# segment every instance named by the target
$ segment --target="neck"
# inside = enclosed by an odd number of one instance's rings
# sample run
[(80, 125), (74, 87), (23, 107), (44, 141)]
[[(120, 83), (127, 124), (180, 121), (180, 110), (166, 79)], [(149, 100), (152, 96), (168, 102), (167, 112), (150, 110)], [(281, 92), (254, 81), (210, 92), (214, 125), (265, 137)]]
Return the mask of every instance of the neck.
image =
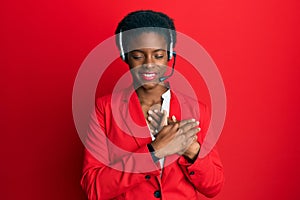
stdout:
[(136, 91), (137, 94), (140, 102), (142, 104), (152, 106), (150, 105), (156, 104), (160, 102), (161, 102), (161, 98), (162, 94), (166, 92), (169, 89), (164, 85), (160, 84), (155, 87), (150, 89), (147, 89), (143, 87), (139, 87)]

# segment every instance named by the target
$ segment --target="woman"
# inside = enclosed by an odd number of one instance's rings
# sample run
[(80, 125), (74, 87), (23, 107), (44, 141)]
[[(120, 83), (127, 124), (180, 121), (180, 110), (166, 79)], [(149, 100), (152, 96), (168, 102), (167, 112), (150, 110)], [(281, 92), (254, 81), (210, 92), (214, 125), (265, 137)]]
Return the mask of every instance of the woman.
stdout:
[[(197, 156), (201, 150), (201, 144), (208, 128), (210, 116), (205, 105), (180, 93), (174, 93), (165, 79), (170, 77), (165, 75), (168, 63), (176, 54), (172, 51), (177, 39), (173, 20), (163, 13), (148, 10), (133, 12), (127, 15), (119, 24), (116, 31), (116, 42), (120, 50), (122, 59), (127, 63), (130, 69), (133, 81), (133, 86), (125, 90), (99, 98), (96, 103), (96, 119), (91, 120), (89, 132), (87, 136), (88, 146), (85, 152), (83, 175), (81, 183), (89, 199), (127, 199), (201, 199), (201, 194), (210, 197), (215, 196), (220, 190), (223, 184), (223, 168), (218, 155), (215, 149), (202, 159)], [(182, 111), (189, 114), (189, 119), (181, 119)], [(199, 106), (201, 115), (194, 113), (195, 106)]]

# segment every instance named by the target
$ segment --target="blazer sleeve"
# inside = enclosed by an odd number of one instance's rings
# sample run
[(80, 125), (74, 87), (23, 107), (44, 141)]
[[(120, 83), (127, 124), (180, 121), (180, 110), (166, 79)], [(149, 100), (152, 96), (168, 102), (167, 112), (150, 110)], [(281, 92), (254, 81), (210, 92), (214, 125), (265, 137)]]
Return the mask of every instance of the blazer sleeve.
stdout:
[[(223, 168), (218, 152), (215, 146), (205, 157), (201, 158), (198, 157), (193, 163), (188, 162), (184, 156), (179, 156), (178, 163), (187, 179), (199, 192), (207, 197), (213, 197), (217, 195), (220, 191), (223, 185), (224, 181), (224, 175)], [(210, 120), (210, 115), (207, 106), (201, 105), (200, 110), (201, 113), (200, 122), (201, 131), (198, 135), (198, 141), (201, 145), (207, 132)], [(200, 149), (201, 152), (201, 146)]]
[[(99, 100), (96, 106), (95, 112), (92, 115), (88, 130), (84, 140), (85, 148), (83, 167), (83, 174), (81, 180), (81, 186), (86, 193), (89, 200), (111, 199), (124, 193), (142, 182), (149, 181), (151, 176), (158, 176), (160, 173), (158, 166), (154, 163), (150, 153), (146, 145), (141, 147), (134, 152), (129, 153), (120, 158), (119, 160), (113, 163), (110, 160), (108, 150), (107, 138), (105, 132), (105, 105), (103, 105), (103, 101)], [(146, 173), (144, 168), (155, 169)], [(144, 162), (141, 162), (141, 157), (139, 156), (142, 152)]]

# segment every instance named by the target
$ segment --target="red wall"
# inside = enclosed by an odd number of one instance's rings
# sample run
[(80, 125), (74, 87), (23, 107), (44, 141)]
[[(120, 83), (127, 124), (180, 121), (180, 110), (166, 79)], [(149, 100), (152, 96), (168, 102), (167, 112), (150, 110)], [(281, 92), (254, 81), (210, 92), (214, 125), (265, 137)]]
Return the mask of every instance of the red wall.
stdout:
[[(226, 182), (222, 191), (215, 199), (224, 200), (233, 200), (300, 199), (299, 188), (300, 169), (299, 126), (300, 99), (299, 86), (300, 59), (299, 55), (300, 43), (299, 13), (300, 5), (299, 1), (257, 0), (248, 1), (228, 0), (203, 1), (193, 0), (189, 1), (177, 0), (118, 0), (102, 2), (98, 0), (34, 1), (18, 1), (2, 2), (0, 8), (1, 80), (1, 96), (0, 101), (2, 137), (0, 141), (1, 162), (0, 167), (0, 198), (4, 200), (26, 199), (31, 200), (54, 200), (64, 199), (81, 200), (85, 199), (79, 185), (83, 147), (76, 132), (72, 116), (72, 89), (76, 74), (83, 60), (93, 48), (112, 34), (119, 20), (128, 12), (138, 9), (153, 9), (165, 12), (174, 18), (178, 30), (196, 39), (210, 54), (218, 66), (225, 83), (228, 104), (227, 116), (223, 132), (218, 143), (219, 150), (225, 167)], [(117, 79), (119, 73), (112, 78)]]

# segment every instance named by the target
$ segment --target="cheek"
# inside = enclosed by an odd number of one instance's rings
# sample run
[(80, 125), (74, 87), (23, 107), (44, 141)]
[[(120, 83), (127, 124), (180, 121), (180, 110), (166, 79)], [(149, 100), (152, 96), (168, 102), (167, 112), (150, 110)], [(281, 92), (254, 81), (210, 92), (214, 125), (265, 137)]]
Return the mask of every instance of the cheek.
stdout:
[(141, 67), (141, 65), (137, 65), (132, 63), (128, 63), (128, 66), (130, 71), (133, 77), (134, 75), (134, 77), (137, 76), (138, 72)]
[(131, 60), (129, 60), (128, 59), (127, 64), (130, 70), (132, 70), (136, 68), (139, 68), (137, 67), (142, 65)]
[(166, 69), (170, 68), (168, 67), (168, 63), (167, 59), (163, 61), (161, 62), (163, 63), (160, 63), (161, 70), (164, 72), (168, 70)]
[(163, 66), (161, 70), (163, 75), (167, 70), (168, 67), (166, 65), (164, 66)]

